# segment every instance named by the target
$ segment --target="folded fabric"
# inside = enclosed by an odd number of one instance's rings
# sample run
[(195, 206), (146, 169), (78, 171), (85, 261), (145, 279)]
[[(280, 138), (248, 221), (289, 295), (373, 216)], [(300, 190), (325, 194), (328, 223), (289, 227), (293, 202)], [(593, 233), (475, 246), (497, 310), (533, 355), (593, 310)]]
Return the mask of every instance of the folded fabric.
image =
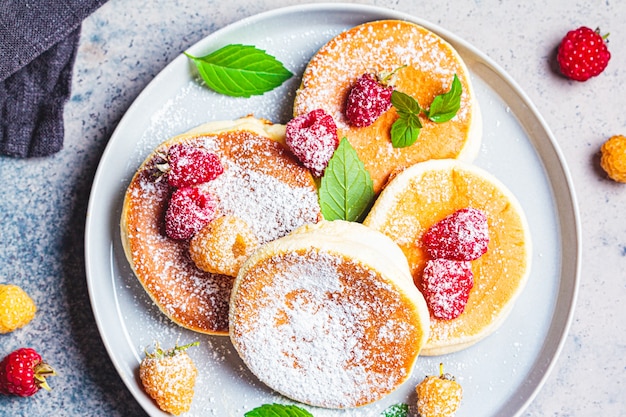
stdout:
[(107, 1), (105, 0), (47, 0), (35, 2), (25, 2), (21, 0), (4, 0), (0, 12), (0, 154), (18, 157), (46, 156), (59, 151), (63, 145), (64, 128), (63, 123), (63, 108), (70, 95), (72, 70), (80, 37), (80, 27), (82, 20)]

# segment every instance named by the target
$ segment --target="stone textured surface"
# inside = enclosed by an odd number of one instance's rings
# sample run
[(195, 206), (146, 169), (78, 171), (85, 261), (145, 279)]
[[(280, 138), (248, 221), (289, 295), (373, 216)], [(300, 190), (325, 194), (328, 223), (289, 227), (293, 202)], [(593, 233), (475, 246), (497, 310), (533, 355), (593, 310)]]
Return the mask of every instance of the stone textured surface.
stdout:
[[(25, 160), (0, 158), (0, 282), (16, 282), (34, 297), (40, 309), (34, 321), (27, 327), (10, 335), (0, 335), (0, 351), (3, 355), (23, 345), (35, 345), (54, 365), (60, 375), (51, 382), (54, 391), (27, 399), (0, 396), (0, 414), (10, 416), (140, 416), (145, 415), (122, 382), (107, 355), (91, 310), (85, 275), (83, 238), (87, 204), (91, 185), (100, 156), (122, 115), (152, 78), (185, 48), (216, 30), (245, 17), (271, 9), (300, 3), (286, 0), (233, 0), (228, 2), (179, 0), (133, 1), (111, 0), (85, 21), (74, 76), (72, 97), (65, 110), (66, 134), (64, 150), (49, 158)], [(583, 245), (581, 280), (577, 309), (561, 355), (543, 387), (523, 416), (619, 416), (626, 410), (623, 375), (626, 370), (626, 330), (624, 320), (626, 293), (626, 186), (607, 180), (600, 168), (598, 152), (603, 141), (613, 134), (626, 134), (626, 100), (620, 89), (626, 79), (625, 3), (615, 0), (593, 1), (568, 0), (515, 2), (498, 0), (444, 0), (433, 2), (407, 0), (360, 1), (386, 7), (421, 17), (461, 37), (493, 59), (515, 79), (544, 116), (558, 142), (569, 167), (579, 204)], [(554, 58), (557, 43), (568, 30), (583, 25), (611, 32), (609, 46), (613, 56), (606, 73), (585, 83), (569, 82), (555, 73)]]

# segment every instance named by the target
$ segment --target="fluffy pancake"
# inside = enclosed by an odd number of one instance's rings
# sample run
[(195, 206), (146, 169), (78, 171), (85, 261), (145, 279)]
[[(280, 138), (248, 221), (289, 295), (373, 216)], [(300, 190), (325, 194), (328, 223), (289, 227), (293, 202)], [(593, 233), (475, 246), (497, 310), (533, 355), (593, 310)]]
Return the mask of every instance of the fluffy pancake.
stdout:
[(427, 339), (429, 316), (424, 299), (413, 283), (406, 259), (399, 248), (387, 237), (358, 223), (339, 221), (323, 221), (317, 224), (304, 226), (287, 236), (264, 245), (244, 263), (234, 284), (230, 309), (230, 334), (232, 342), (249, 369), (263, 382), (276, 391), (294, 400), (311, 405), (332, 408), (356, 407), (378, 400), (393, 390), (408, 378), (421, 348)]
[[(482, 127), (478, 105), (475, 99), (468, 70), (456, 50), (447, 42), (427, 29), (410, 22), (394, 20), (385, 20), (365, 23), (339, 34), (320, 49), (309, 62), (304, 72), (302, 82), (294, 101), (294, 115), (298, 116), (319, 108), (323, 109), (333, 117), (337, 125), (339, 138), (347, 137), (370, 173), (374, 182), (375, 191), (379, 192), (393, 171), (426, 160), (436, 158), (458, 158), (470, 161), (474, 159), (480, 146)], [(438, 125), (420, 116), (423, 127), (415, 144), (406, 148), (395, 148), (391, 145), (390, 134), (391, 125), (399, 117), (393, 106), (369, 127), (351, 127), (344, 114), (345, 103), (351, 87), (359, 76), (366, 72), (389, 73), (395, 71), (395, 89), (415, 97), (422, 107), (428, 108), (434, 97), (449, 90), (454, 74), (458, 76), (463, 88), (460, 110), (452, 120)]]
[(383, 191), (365, 220), (364, 224), (387, 235), (400, 246), (408, 260), (416, 286), (421, 289), (421, 274), (429, 258), (422, 241), (424, 233), (433, 225), (448, 215), (462, 208), (471, 207), (483, 211), (487, 217), (489, 236), (488, 252), (472, 262), (474, 285), (464, 312), (455, 319), (442, 321), (431, 316), (431, 326), (429, 340), (422, 351), (422, 355), (437, 355), (461, 350), (477, 342), (497, 329), (507, 315), (524, 286), (530, 271), (531, 261), (531, 239), (525, 215), (515, 196), (498, 180), (480, 168), (455, 160), (432, 160), (414, 165), (396, 176)]
[[(281, 144), (284, 127), (250, 117), (232, 121), (208, 124), (162, 143), (147, 157), (132, 179), (126, 191), (120, 223), (122, 241), (127, 258), (135, 274), (149, 295), (163, 312), (179, 325), (199, 332), (224, 335), (228, 333), (228, 305), (233, 281), (237, 271), (226, 265), (223, 270), (233, 272), (233, 276), (203, 271), (191, 260), (189, 240), (174, 240), (167, 237), (163, 231), (164, 215), (173, 188), (162, 178), (157, 180), (157, 165), (162, 163), (169, 147), (181, 143), (201, 147), (219, 155), (224, 172), (214, 180), (198, 186), (216, 199), (218, 219), (226, 218), (230, 221), (218, 221), (220, 231), (225, 237), (238, 235), (254, 236), (244, 241), (256, 246), (285, 235), (294, 229), (305, 224), (318, 221), (321, 217), (313, 178)], [(236, 252), (241, 244), (241, 239), (209, 239), (209, 244), (222, 244), (231, 242), (232, 247), (216, 247), (210, 249)], [(247, 225), (245, 232), (229, 226), (243, 223)]]

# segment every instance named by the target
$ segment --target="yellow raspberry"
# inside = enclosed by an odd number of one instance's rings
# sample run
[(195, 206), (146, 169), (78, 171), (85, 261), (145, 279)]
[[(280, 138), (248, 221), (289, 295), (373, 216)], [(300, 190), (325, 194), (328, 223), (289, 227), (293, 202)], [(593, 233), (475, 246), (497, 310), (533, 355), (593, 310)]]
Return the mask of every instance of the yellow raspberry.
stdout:
[(23, 289), (16, 285), (8, 284), (0, 284), (0, 334), (9, 333), (28, 324), (34, 318), (36, 311), (36, 305), (27, 293)]
[(197, 370), (191, 358), (186, 352), (187, 348), (197, 345), (198, 341), (188, 345), (178, 346), (165, 351), (157, 346), (154, 353), (146, 353), (146, 357), (141, 361), (139, 372), (141, 382), (148, 395), (154, 399), (161, 410), (176, 415), (189, 411), (193, 399)]
[(416, 386), (417, 400), (417, 409), (420, 417), (453, 417), (458, 409), (462, 399), (462, 388), (451, 375), (443, 373), (443, 364), (440, 364), (440, 376), (428, 376)]
[(259, 245), (258, 239), (247, 223), (238, 217), (226, 215), (215, 219), (198, 231), (192, 238), (190, 242), (190, 256), (198, 268), (204, 271), (232, 276), (236, 276), (242, 264), (247, 258)]
[(601, 147), (601, 166), (612, 180), (619, 182), (626, 183), (626, 137), (622, 135), (615, 135), (608, 139)]

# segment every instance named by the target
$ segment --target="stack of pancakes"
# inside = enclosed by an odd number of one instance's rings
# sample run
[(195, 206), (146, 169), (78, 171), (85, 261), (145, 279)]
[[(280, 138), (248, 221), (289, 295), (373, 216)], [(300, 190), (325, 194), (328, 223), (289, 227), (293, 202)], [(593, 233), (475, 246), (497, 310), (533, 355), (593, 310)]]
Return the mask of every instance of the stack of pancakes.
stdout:
[[(271, 388), (296, 401), (321, 407), (340, 408), (361, 406), (378, 400), (406, 381), (419, 354), (435, 355), (462, 350), (488, 335), (501, 324), (527, 280), (530, 264), (530, 237), (522, 209), (515, 198), (498, 179), (470, 164), (478, 152), (482, 132), (480, 114), (467, 68), (454, 48), (440, 37), (415, 23), (387, 20), (366, 23), (343, 32), (324, 45), (309, 62), (294, 101), (294, 117), (321, 108), (334, 117), (340, 138), (347, 137), (372, 177), (377, 200), (363, 224), (322, 220), (314, 178), (284, 146), (284, 126), (248, 117), (236, 121), (208, 124), (163, 143), (140, 167), (127, 190), (121, 221), (122, 238), (129, 262), (142, 285), (165, 314), (175, 322), (191, 330), (218, 335), (227, 335), (250, 370)], [(184, 143), (217, 153), (224, 166), (224, 174), (202, 187), (217, 198), (217, 220), (202, 251), (223, 254), (225, 266), (207, 272), (194, 263), (189, 241), (172, 241), (162, 233), (163, 213), (172, 189), (152, 177), (159, 156), (175, 143)], [(487, 254), (471, 263), (475, 284), (464, 312), (452, 321), (432, 318), (421, 291), (421, 273), (428, 258), (420, 241), (423, 235), (435, 222), (464, 207), (478, 208), (487, 216), (490, 238)], [(394, 148), (390, 140), (390, 128), (399, 115), (393, 107), (368, 127), (352, 127), (344, 115), (346, 97), (356, 79), (365, 72), (394, 73), (394, 88), (414, 97), (423, 107), (448, 90), (455, 74), (463, 86), (460, 109), (447, 123), (434, 123), (423, 117), (421, 131), (414, 146)]]

